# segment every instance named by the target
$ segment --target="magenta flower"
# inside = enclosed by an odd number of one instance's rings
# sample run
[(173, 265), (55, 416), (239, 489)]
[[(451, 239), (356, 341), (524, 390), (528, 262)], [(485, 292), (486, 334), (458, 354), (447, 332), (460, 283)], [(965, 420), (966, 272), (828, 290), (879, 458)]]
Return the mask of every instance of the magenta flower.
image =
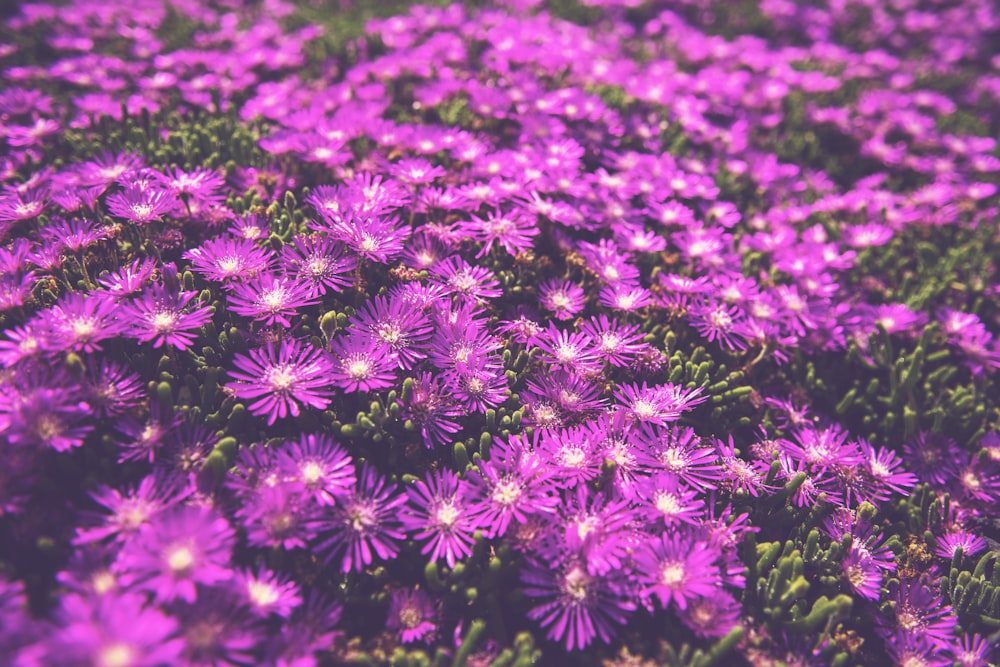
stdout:
[(107, 292), (92, 292), (88, 294), (73, 292), (68, 294), (49, 310), (42, 313), (49, 330), (49, 348), (54, 351), (96, 352), (102, 350), (101, 341), (116, 337), (123, 331), (124, 325), (119, 318), (119, 309), (113, 296)]
[(142, 188), (134, 186), (130, 186), (121, 191), (108, 196), (106, 203), (111, 214), (117, 217), (124, 218), (133, 223), (140, 226), (157, 220), (176, 211), (179, 203), (174, 194), (169, 191), (150, 187)]
[(715, 564), (721, 554), (710, 545), (683, 534), (668, 534), (646, 541), (636, 553), (636, 576), (641, 587), (640, 594), (647, 607), (652, 607), (650, 599), (655, 596), (663, 609), (673, 602), (681, 609), (685, 609), (691, 599), (712, 595), (721, 585), (718, 569)]
[(184, 258), (190, 260), (193, 269), (209, 280), (222, 282), (246, 280), (269, 269), (274, 259), (271, 252), (258, 246), (251, 240), (228, 237), (220, 237), (209, 241), (184, 253)]
[(305, 282), (298, 282), (288, 277), (264, 274), (234, 285), (228, 300), (230, 310), (240, 315), (251, 318), (266, 325), (280, 325), (286, 328), (292, 327), (290, 317), (294, 316), (300, 308), (318, 303), (311, 295), (311, 288)]
[(388, 346), (379, 341), (359, 332), (352, 332), (333, 341), (331, 345), (332, 358), (329, 379), (335, 385), (349, 392), (368, 391), (386, 388), (394, 385), (396, 380), (395, 370), (398, 365), (397, 354)]
[(426, 642), (431, 639), (437, 630), (437, 619), (438, 613), (435, 607), (434, 600), (425, 592), (419, 589), (403, 589), (392, 592), (386, 624), (387, 628), (398, 632), (399, 640), (405, 644), (421, 641)]
[(318, 546), (319, 551), (326, 552), (326, 558), (328, 562), (340, 557), (342, 572), (359, 571), (373, 563), (375, 556), (384, 561), (395, 558), (399, 549), (398, 543), (406, 538), (399, 523), (399, 511), (407, 499), (365, 462), (360, 470), (356, 487), (328, 516), (318, 522), (320, 529), (330, 534)]
[(166, 345), (185, 350), (190, 348), (196, 337), (195, 331), (211, 320), (213, 313), (213, 306), (202, 306), (190, 307), (194, 298), (198, 296), (197, 292), (176, 292), (161, 286), (155, 286), (148, 290), (139, 298), (122, 305), (122, 317), (128, 324), (127, 335), (143, 342), (152, 342), (154, 349)]
[(328, 291), (338, 292), (352, 284), (351, 273), (356, 269), (357, 263), (356, 259), (345, 254), (345, 245), (326, 236), (309, 236), (297, 235), (292, 239), (292, 243), (284, 246), (281, 252), (282, 267), (287, 275), (309, 287), (309, 295), (314, 297), (324, 294)]
[(585, 301), (585, 294), (583, 288), (571, 282), (552, 279), (538, 286), (539, 302), (543, 308), (552, 312), (555, 318), (561, 320), (570, 320), (583, 309)]
[(256, 571), (242, 570), (236, 576), (234, 587), (249, 609), (256, 616), (265, 618), (272, 615), (287, 619), (303, 600), (298, 592), (298, 586), (287, 578), (260, 566)]
[(457, 561), (472, 554), (473, 534), (477, 527), (469, 500), (468, 485), (461, 483), (454, 472), (440, 469), (427, 475), (426, 480), (418, 480), (405, 490), (410, 504), (401, 518), (403, 525), (417, 541), (426, 541), (421, 551), (433, 561), (444, 558), (449, 567), (454, 568)]
[(109, 595), (86, 597), (74, 594), (64, 596), (58, 613), (60, 628), (45, 642), (46, 664), (60, 667), (74, 665), (121, 665), (129, 667), (155, 667), (165, 664), (179, 664), (184, 643), (177, 635), (179, 623), (154, 606), (149, 605), (145, 595), (132, 591)]
[(137, 486), (127, 488), (124, 493), (107, 486), (102, 486), (90, 494), (94, 501), (108, 510), (110, 514), (93, 514), (94, 526), (89, 528), (78, 528), (74, 543), (85, 544), (113, 537), (118, 541), (123, 541), (137, 534), (139, 530), (162, 512), (174, 506), (190, 494), (190, 489), (181, 487), (178, 479), (163, 475), (147, 475)]
[(679, 386), (670, 383), (648, 387), (645, 382), (640, 386), (633, 383), (620, 385), (614, 396), (636, 421), (652, 424), (663, 425), (678, 420), (681, 414), (694, 406), (707, 400), (707, 396), (700, 396), (701, 389), (684, 390)]
[(235, 381), (226, 386), (237, 398), (253, 400), (248, 409), (255, 415), (266, 416), (270, 426), (278, 419), (289, 416), (298, 417), (302, 404), (321, 410), (326, 408), (332, 395), (329, 384), (333, 378), (335, 367), (326, 353), (295, 339), (283, 339), (277, 350), (272, 342), (265, 349), (259, 348), (250, 351), (248, 356), (238, 354), (233, 363), (238, 370), (229, 373)]
[(320, 505), (333, 505), (355, 485), (355, 475), (351, 457), (342, 445), (333, 441), (329, 436), (321, 434), (302, 434), (299, 440), (286, 443), (276, 454), (277, 463), (281, 470), (288, 473), (289, 480), (302, 485), (304, 492)]
[(400, 368), (412, 370), (425, 356), (424, 349), (434, 331), (427, 314), (415, 304), (405, 300), (399, 292), (392, 292), (389, 297), (376, 296), (361, 309), (352, 324), (356, 330), (366, 332), (372, 339), (389, 347), (398, 355)]
[(216, 510), (204, 506), (182, 505), (162, 513), (142, 526), (136, 538), (127, 542), (120, 553), (116, 566), (126, 580), (140, 589), (152, 593), (160, 603), (179, 599), (193, 604), (197, 596), (196, 585), (213, 586), (232, 580), (232, 573), (229, 566), (230, 555), (235, 542), (235, 534), (231, 526)]
[(626, 587), (615, 571), (602, 576), (590, 574), (584, 564), (573, 559), (555, 567), (550, 563), (530, 562), (520, 577), (525, 584), (524, 593), (529, 598), (541, 598), (541, 602), (528, 612), (528, 617), (539, 622), (547, 629), (549, 639), (564, 642), (567, 650), (582, 650), (599, 637), (603, 642), (611, 642), (617, 626), (624, 625), (635, 606), (626, 593)]

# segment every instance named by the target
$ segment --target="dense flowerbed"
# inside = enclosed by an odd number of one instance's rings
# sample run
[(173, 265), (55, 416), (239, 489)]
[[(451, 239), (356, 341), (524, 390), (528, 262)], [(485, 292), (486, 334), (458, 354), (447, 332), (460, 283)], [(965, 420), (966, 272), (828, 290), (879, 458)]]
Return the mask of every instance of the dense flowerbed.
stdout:
[(987, 0), (845, 0), (837, 3), (620, 0), (401, 7), (397, 16), (372, 19), (368, 4), (176, 0), (80, 1), (69, 7), (34, 2), (7, 11), (0, 47), (0, 664), (77, 666), (390, 664), (395, 665), (989, 665), (1000, 630), (1000, 437), (998, 235), (1000, 16)]

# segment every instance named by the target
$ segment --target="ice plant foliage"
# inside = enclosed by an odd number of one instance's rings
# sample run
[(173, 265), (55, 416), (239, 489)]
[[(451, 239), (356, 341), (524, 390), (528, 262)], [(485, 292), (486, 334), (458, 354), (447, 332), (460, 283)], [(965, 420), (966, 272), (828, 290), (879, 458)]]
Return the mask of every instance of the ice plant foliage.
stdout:
[(377, 20), (366, 3), (236, 2), (81, 0), (70, 13), (52, 2), (21, 3), (2, 14), (0, 119), (0, 663), (19, 665), (648, 664), (987, 666), (996, 662), (1000, 606), (1000, 286), (997, 275), (1000, 168), (1000, 11), (986, 0), (816, 3), (635, 0), (510, 0), (413, 7)]

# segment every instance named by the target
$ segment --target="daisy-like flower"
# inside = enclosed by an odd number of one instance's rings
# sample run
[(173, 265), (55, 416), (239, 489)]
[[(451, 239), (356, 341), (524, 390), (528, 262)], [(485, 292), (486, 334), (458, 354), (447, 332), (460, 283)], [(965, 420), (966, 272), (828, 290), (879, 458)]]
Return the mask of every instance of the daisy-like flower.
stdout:
[(46, 189), (30, 189), (20, 192), (10, 192), (0, 196), (0, 222), (15, 222), (35, 218), (44, 210), (48, 193)]
[(690, 599), (685, 609), (678, 610), (677, 614), (682, 623), (699, 637), (721, 637), (726, 635), (739, 623), (742, 611), (741, 604), (727, 591), (720, 589), (716, 589), (709, 595)]
[(648, 521), (668, 527), (675, 527), (683, 523), (694, 525), (700, 522), (704, 509), (704, 501), (698, 498), (698, 492), (683, 484), (674, 473), (662, 472), (651, 477), (644, 477), (637, 485), (637, 493), (640, 499), (639, 511)]
[(398, 355), (399, 364), (402, 369), (412, 369), (427, 355), (420, 349), (425, 347), (433, 332), (433, 327), (427, 314), (415, 304), (404, 300), (398, 292), (392, 292), (389, 297), (376, 296), (359, 311), (352, 325), (356, 330), (365, 332), (374, 340), (389, 347)]
[(563, 320), (570, 320), (584, 308), (585, 294), (583, 288), (576, 284), (569, 281), (560, 281), (556, 279), (552, 279), (539, 286), (539, 302), (543, 308), (551, 312), (556, 319)]
[(189, 307), (198, 292), (177, 292), (156, 284), (139, 298), (125, 304), (122, 308), (123, 318), (127, 323), (126, 335), (143, 342), (152, 342), (154, 349), (165, 345), (184, 350), (190, 348), (196, 337), (194, 331), (205, 325), (212, 317), (214, 309), (210, 306)]
[(269, 269), (274, 260), (270, 251), (257, 246), (252, 240), (229, 237), (218, 237), (184, 253), (183, 257), (191, 262), (192, 268), (207, 279), (220, 282), (243, 281)]
[(261, 566), (256, 571), (242, 570), (235, 577), (234, 588), (254, 615), (265, 618), (272, 615), (287, 619), (302, 602), (297, 585), (286, 577), (280, 575)]
[(984, 538), (964, 529), (953, 529), (936, 538), (935, 554), (943, 558), (953, 559), (959, 550), (966, 556), (974, 557), (987, 548), (987, 543)]
[(430, 556), (432, 562), (444, 558), (449, 567), (454, 568), (457, 561), (472, 554), (473, 534), (477, 527), (470, 505), (468, 486), (459, 482), (458, 475), (451, 471), (439, 469), (428, 474), (425, 480), (418, 480), (405, 490), (409, 501), (407, 510), (401, 517), (403, 525), (417, 541), (426, 541), (421, 553)]
[(88, 294), (73, 292), (63, 297), (58, 303), (41, 315), (49, 327), (48, 345), (50, 350), (57, 351), (96, 352), (102, 350), (101, 341), (116, 337), (122, 332), (124, 325), (118, 317), (119, 309), (114, 299), (106, 292), (92, 292)]
[(139, 529), (151, 521), (162, 512), (174, 506), (190, 494), (190, 490), (181, 486), (178, 478), (160, 474), (146, 476), (137, 486), (126, 489), (124, 493), (103, 485), (90, 494), (94, 501), (112, 513), (108, 515), (93, 514), (94, 527), (78, 528), (74, 543), (83, 544), (99, 541), (112, 537), (119, 541), (124, 541), (138, 533)]
[(395, 370), (398, 365), (398, 357), (395, 351), (380, 341), (359, 332), (353, 332), (335, 339), (331, 344), (332, 357), (329, 378), (333, 384), (349, 392), (370, 391), (394, 386), (396, 379)]
[(388, 218), (352, 215), (348, 215), (342, 219), (333, 222), (327, 231), (335, 238), (342, 242), (360, 258), (382, 264), (387, 264), (398, 257), (403, 251), (403, 245), (412, 233), (409, 226), (398, 226)]
[(525, 584), (524, 593), (529, 598), (541, 598), (541, 602), (528, 612), (528, 617), (549, 629), (547, 635), (552, 640), (564, 642), (568, 651), (581, 650), (598, 638), (605, 642), (611, 642), (617, 626), (624, 625), (635, 606), (627, 594), (620, 573), (613, 571), (601, 576), (589, 573), (584, 564), (573, 558), (558, 566), (530, 560), (521, 577)]
[(431, 270), (436, 279), (443, 284), (448, 294), (455, 294), (463, 299), (477, 302), (498, 297), (503, 294), (498, 281), (492, 271), (484, 267), (471, 265), (459, 256), (453, 256), (434, 265)]
[(403, 418), (411, 424), (403, 424), (408, 428), (419, 429), (425, 445), (429, 449), (439, 444), (445, 443), (450, 435), (460, 430), (460, 426), (452, 419), (466, 414), (437, 376), (424, 372), (404, 381), (401, 405)]
[(327, 354), (295, 339), (283, 339), (276, 350), (273, 343), (268, 343), (266, 349), (252, 349), (248, 356), (240, 354), (233, 361), (238, 371), (229, 372), (234, 381), (226, 386), (237, 398), (254, 400), (249, 407), (250, 412), (259, 416), (266, 415), (270, 426), (279, 418), (299, 415), (302, 404), (321, 410), (326, 408), (332, 395), (329, 386), (335, 367)]
[(124, 266), (115, 271), (98, 278), (97, 282), (108, 291), (108, 293), (118, 298), (136, 293), (143, 289), (152, 278), (158, 264), (154, 258), (136, 258), (130, 265)]
[(125, 579), (138, 589), (150, 592), (162, 603), (179, 599), (192, 603), (197, 597), (196, 585), (214, 586), (231, 580), (232, 573), (229, 567), (230, 555), (235, 542), (235, 534), (228, 522), (215, 510), (200, 505), (181, 505), (162, 513), (141, 527), (136, 538), (127, 542), (119, 555), (117, 566)]
[(281, 252), (282, 267), (287, 275), (309, 287), (309, 295), (313, 297), (323, 295), (329, 291), (338, 292), (352, 284), (351, 273), (355, 270), (357, 263), (355, 258), (345, 254), (345, 245), (327, 236), (313, 235), (297, 235), (292, 239), (292, 243), (284, 245)]
[(53, 220), (51, 224), (41, 230), (41, 235), (45, 240), (56, 244), (63, 249), (75, 254), (105, 238), (108, 234), (109, 229), (91, 220), (77, 218), (73, 218), (68, 220), (62, 219)]
[(280, 548), (286, 550), (304, 548), (307, 542), (316, 535), (314, 524), (319, 511), (319, 506), (298, 482), (273, 477), (269, 473), (254, 490), (241, 494), (241, 503), (235, 513), (246, 533), (248, 543), (253, 546), (268, 549)]
[(354, 486), (355, 480), (354, 468), (351, 464), (352, 459), (343, 446), (333, 441), (329, 436), (320, 434), (303, 434), (298, 441), (287, 442), (276, 454), (277, 463), (282, 470), (287, 472), (291, 481), (301, 484), (305, 492), (321, 505), (333, 505)]
[(706, 491), (715, 489), (722, 478), (723, 472), (719, 465), (717, 451), (712, 447), (706, 447), (691, 427), (683, 426), (675, 426), (664, 428), (642, 424), (640, 428), (632, 433), (632, 441), (639, 450), (638, 456), (643, 469), (653, 471), (663, 470), (677, 475), (680, 480), (693, 488)]
[(52, 371), (42, 366), (33, 366), (22, 368), (8, 380), (0, 380), (0, 438), (13, 445), (33, 445), (50, 448), (62, 452), (82, 445), (85, 437), (94, 427), (82, 422), (90, 416), (89, 405), (83, 401), (80, 387), (62, 371)]
[(98, 416), (118, 416), (141, 404), (145, 397), (145, 387), (140, 376), (116, 361), (104, 359), (98, 364), (91, 364), (83, 387), (86, 393), (89, 406)]
[(166, 190), (148, 187), (144, 188), (134, 186), (130, 186), (121, 191), (108, 196), (106, 203), (111, 214), (117, 217), (124, 218), (133, 223), (141, 226), (157, 220), (176, 211), (179, 202), (174, 194)]
[(581, 325), (580, 329), (594, 341), (599, 356), (611, 365), (619, 368), (628, 366), (634, 358), (642, 352), (649, 345), (643, 342), (643, 337), (638, 325), (624, 324), (602, 313), (588, 320)]
[(81, 184), (93, 186), (101, 186), (102, 190), (113, 183), (134, 173), (143, 166), (143, 159), (140, 155), (128, 153), (111, 154), (110, 152), (104, 152), (93, 160), (80, 165), (78, 172)]
[(580, 332), (572, 333), (558, 329), (554, 323), (550, 322), (548, 328), (537, 338), (537, 347), (542, 351), (541, 358), (556, 368), (561, 368), (571, 372), (581, 374), (598, 373), (602, 366), (593, 344), (593, 340), (586, 334)]
[(720, 556), (718, 550), (710, 545), (683, 534), (668, 534), (646, 541), (635, 554), (637, 578), (641, 586), (640, 594), (647, 607), (652, 607), (650, 600), (655, 596), (664, 610), (672, 602), (684, 610), (691, 599), (712, 595), (721, 584), (716, 563)]
[(286, 328), (292, 327), (290, 317), (294, 316), (298, 309), (318, 303), (318, 300), (310, 295), (312, 290), (307, 283), (299, 282), (287, 277), (270, 274), (264, 274), (234, 285), (228, 300), (229, 309), (240, 315), (251, 318), (268, 326), (280, 325)]
[(104, 667), (154, 667), (165, 664), (179, 664), (184, 643), (177, 635), (178, 622), (154, 606), (148, 604), (146, 596), (138, 592), (130, 591), (100, 596), (85, 596), (74, 594), (64, 596), (58, 613), (59, 627), (45, 642), (46, 655), (43, 663), (57, 667), (86, 664)]
[(678, 420), (683, 412), (707, 400), (707, 396), (699, 396), (702, 389), (684, 390), (679, 386), (670, 383), (648, 387), (645, 382), (641, 386), (634, 384), (621, 385), (615, 392), (614, 396), (637, 421), (653, 424), (662, 425)]
[(342, 572), (359, 571), (372, 563), (375, 557), (384, 560), (394, 559), (398, 552), (398, 543), (406, 537), (399, 524), (399, 512), (406, 499), (368, 464), (364, 463), (359, 472), (356, 487), (330, 514), (318, 523), (321, 531), (330, 533), (318, 546), (319, 552), (325, 552), (328, 562), (340, 558)]
[(962, 453), (954, 439), (942, 433), (922, 431), (914, 435), (910, 440), (903, 444), (903, 454), (910, 470), (922, 481), (941, 487), (958, 475)]
[(397, 631), (400, 641), (405, 644), (421, 641), (426, 642), (432, 638), (437, 630), (437, 611), (434, 601), (429, 594), (419, 589), (402, 589), (394, 591), (391, 596), (386, 626), (390, 630)]
[(474, 240), (485, 243), (475, 257), (480, 258), (487, 256), (496, 243), (512, 256), (529, 251), (533, 248), (533, 238), (540, 233), (536, 220), (522, 211), (512, 211), (505, 213), (496, 210), (484, 219), (473, 216), (471, 221), (463, 223), (463, 228), (468, 231)]

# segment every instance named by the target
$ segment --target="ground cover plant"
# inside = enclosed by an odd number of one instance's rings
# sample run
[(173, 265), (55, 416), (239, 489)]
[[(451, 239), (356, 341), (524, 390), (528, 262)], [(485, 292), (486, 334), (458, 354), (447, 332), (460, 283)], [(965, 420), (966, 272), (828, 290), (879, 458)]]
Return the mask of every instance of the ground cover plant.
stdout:
[(998, 215), (1000, 16), (987, 0), (748, 2), (604, 0), (435, 4), (202, 0), (83, 1), (72, 4), (24, 3), (4, 10), (0, 60), (0, 663), (15, 665), (730, 665), (991, 665), (1000, 631), (1000, 307)]

